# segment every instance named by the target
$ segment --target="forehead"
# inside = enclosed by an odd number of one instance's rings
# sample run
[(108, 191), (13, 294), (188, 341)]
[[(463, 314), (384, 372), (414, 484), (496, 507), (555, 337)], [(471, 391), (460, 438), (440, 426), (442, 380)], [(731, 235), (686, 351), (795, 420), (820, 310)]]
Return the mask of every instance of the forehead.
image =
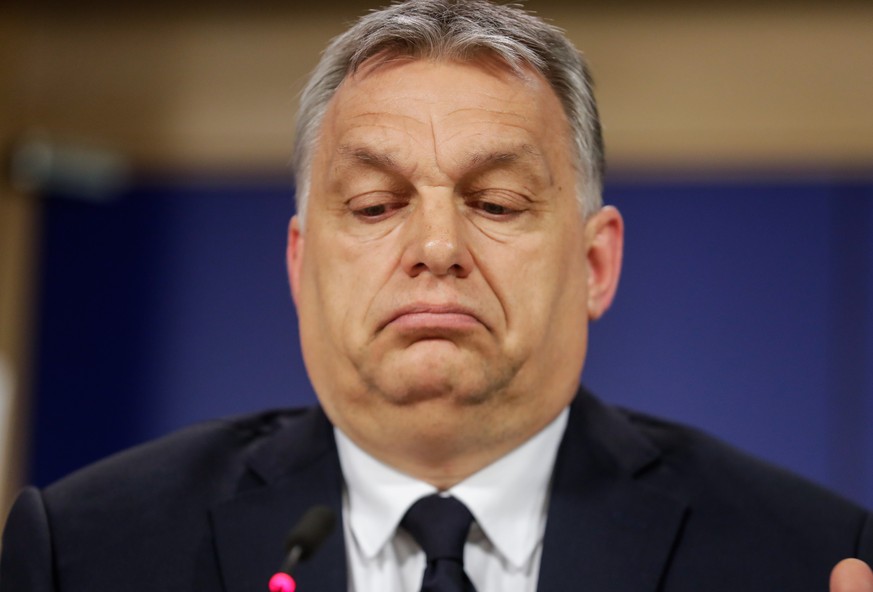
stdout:
[(411, 143), (431, 142), (435, 145), (449, 145), (453, 142), (484, 144), (506, 142), (528, 145), (554, 143), (555, 138), (569, 138), (569, 127), (561, 104), (548, 82), (538, 73), (530, 69), (514, 70), (496, 60), (480, 59), (470, 62), (400, 58), (368, 62), (343, 82), (329, 105), (324, 124), (322, 142), (334, 145), (330, 149), (345, 148), (358, 142)]

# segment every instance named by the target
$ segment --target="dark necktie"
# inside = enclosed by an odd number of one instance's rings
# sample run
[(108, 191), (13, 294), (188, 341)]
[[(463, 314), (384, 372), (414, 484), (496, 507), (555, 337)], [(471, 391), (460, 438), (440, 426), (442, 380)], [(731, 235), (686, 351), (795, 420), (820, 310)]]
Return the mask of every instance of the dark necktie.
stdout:
[(410, 533), (425, 553), (427, 563), (420, 592), (475, 592), (475, 589), (464, 571), (463, 564), (463, 554), (464, 546), (473, 518), (467, 507), (454, 497), (444, 497), (434, 494), (420, 499), (409, 508), (400, 525)]

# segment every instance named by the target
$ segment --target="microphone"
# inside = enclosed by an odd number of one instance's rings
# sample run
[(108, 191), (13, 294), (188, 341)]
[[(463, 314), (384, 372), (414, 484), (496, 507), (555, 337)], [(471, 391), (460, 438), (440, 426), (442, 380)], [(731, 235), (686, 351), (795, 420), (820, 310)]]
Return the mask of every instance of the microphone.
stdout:
[(287, 554), (278, 572), (273, 575), (269, 583), (270, 592), (294, 592), (296, 588), (296, 583), (291, 574), (298, 563), (306, 560), (312, 555), (334, 528), (335, 522), (335, 512), (326, 506), (321, 505), (311, 507), (306, 512), (288, 536), (286, 543)]

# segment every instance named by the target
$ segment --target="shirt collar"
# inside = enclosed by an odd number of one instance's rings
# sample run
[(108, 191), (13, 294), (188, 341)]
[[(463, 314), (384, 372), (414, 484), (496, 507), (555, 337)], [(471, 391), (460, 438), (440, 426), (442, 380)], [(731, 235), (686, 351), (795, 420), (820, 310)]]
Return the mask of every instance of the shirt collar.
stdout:
[[(566, 407), (550, 424), (522, 445), (451, 488), (447, 492), (465, 503), (488, 538), (501, 554), (517, 567), (523, 566), (541, 541), (545, 528), (549, 484), (558, 447), (566, 427), (569, 411)], [(335, 427), (335, 438), (348, 495), (348, 517), (351, 530), (363, 553), (369, 558), (374, 558), (394, 534), (405, 512), (417, 499), (436, 492), (435, 487), (396, 470), (367, 454)]]
[(349, 526), (364, 555), (370, 559), (374, 558), (393, 535), (408, 507), (419, 498), (435, 492), (435, 487), (398, 471), (369, 455), (348, 438), (339, 428), (335, 428), (335, 437), (341, 466), (346, 486)]

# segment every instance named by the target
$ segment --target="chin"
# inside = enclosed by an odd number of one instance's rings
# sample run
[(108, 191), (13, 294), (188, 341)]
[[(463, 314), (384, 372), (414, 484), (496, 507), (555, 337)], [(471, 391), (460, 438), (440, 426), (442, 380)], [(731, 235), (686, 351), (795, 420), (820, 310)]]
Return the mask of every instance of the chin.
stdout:
[(484, 352), (459, 348), (453, 344), (427, 344), (427, 347), (418, 347), (392, 352), (371, 363), (359, 366), (359, 374), (373, 391), (380, 395), (387, 401), (396, 405), (413, 405), (426, 401), (438, 402), (442, 401), (456, 405), (477, 405), (488, 401), (506, 390), (516, 373), (516, 368), (505, 358), (484, 354)]
[(425, 402), (438, 403), (442, 402), (453, 405), (471, 405), (481, 403), (489, 398), (490, 389), (484, 385), (459, 380), (457, 376), (449, 375), (436, 376), (417, 373), (413, 380), (394, 380), (376, 386), (377, 390), (391, 403), (402, 406), (410, 406)]

